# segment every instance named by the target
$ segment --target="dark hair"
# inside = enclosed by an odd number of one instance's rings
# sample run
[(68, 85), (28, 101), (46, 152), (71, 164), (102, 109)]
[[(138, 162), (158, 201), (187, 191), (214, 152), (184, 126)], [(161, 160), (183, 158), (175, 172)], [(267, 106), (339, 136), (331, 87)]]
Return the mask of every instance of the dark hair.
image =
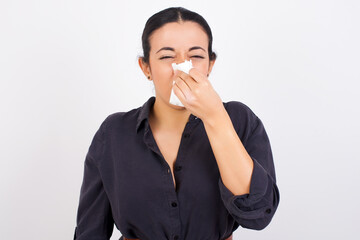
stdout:
[(150, 45), (149, 38), (153, 32), (167, 23), (183, 21), (190, 21), (198, 23), (205, 31), (208, 37), (209, 42), (208, 46), (209, 60), (216, 60), (216, 54), (212, 50), (212, 43), (213, 39), (211, 30), (208, 24), (204, 18), (199, 14), (186, 9), (181, 7), (172, 7), (163, 10), (155, 14), (148, 19), (145, 25), (142, 36), (143, 59), (143, 62), (149, 63), (149, 59)]

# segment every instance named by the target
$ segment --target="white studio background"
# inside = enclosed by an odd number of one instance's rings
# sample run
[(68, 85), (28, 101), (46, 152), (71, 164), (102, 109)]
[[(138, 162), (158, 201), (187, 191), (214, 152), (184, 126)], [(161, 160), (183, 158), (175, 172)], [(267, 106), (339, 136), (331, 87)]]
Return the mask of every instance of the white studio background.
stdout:
[[(234, 234), (234, 239), (355, 239), (359, 220), (360, 159), (359, 130), (360, 114), (358, 104), (360, 53), (360, 2), (356, 0), (342, 0), (208, 1), (100, 1), (0, 0), (0, 52), (1, 156), (0, 239), (18, 239), (57, 240), (72, 239), (76, 222), (76, 214), (83, 174), (83, 163), (92, 138), (101, 123), (109, 114), (139, 107), (154, 93), (152, 86), (142, 73), (137, 64), (137, 58), (141, 53), (141, 34), (146, 21), (152, 14), (171, 6), (182, 6), (199, 13), (209, 22), (214, 36), (214, 49), (219, 56), (210, 79), (223, 101), (237, 100), (245, 103), (258, 115), (265, 125), (272, 147), (281, 199), (278, 210), (269, 226), (261, 231), (239, 228)], [(112, 239), (118, 239), (121, 235), (115, 227)]]

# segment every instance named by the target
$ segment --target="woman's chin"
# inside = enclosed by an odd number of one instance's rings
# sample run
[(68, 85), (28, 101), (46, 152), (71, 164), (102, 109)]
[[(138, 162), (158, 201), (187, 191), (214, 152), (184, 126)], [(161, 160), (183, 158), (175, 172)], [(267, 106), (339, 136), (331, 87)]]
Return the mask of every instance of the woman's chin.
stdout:
[(176, 105), (169, 102), (169, 105), (174, 108), (177, 109), (181, 110), (186, 108), (183, 106)]

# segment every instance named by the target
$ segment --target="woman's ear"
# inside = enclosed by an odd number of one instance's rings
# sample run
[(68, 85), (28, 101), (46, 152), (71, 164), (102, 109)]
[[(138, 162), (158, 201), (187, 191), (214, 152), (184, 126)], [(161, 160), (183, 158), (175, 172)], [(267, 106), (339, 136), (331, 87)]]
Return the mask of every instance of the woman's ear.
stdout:
[(151, 73), (149, 64), (144, 62), (144, 58), (143, 57), (139, 57), (138, 62), (139, 65), (144, 74), (148, 80), (149, 80), (153, 79), (151, 77)]
[(209, 67), (207, 76), (209, 76), (211, 72), (215, 62), (215, 59), (211, 60), (209, 62)]

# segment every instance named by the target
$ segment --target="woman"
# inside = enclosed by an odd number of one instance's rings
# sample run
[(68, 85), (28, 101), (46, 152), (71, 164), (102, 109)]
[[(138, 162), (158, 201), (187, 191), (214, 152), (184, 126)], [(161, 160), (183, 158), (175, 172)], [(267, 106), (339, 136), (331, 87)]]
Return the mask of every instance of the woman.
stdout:
[[(74, 240), (109, 239), (112, 234), (114, 222), (123, 235), (120, 239), (132, 239), (151, 240), (174, 239), (197, 240), (208, 239), (215, 240), (232, 239), (232, 232), (240, 226), (252, 229), (263, 229), (269, 224), (277, 208), (279, 201), (279, 192), (277, 187), (270, 143), (262, 122), (245, 104), (235, 101), (224, 103), (212, 87), (208, 78), (217, 57), (212, 50), (212, 33), (206, 21), (198, 14), (182, 8), (168, 8), (152, 16), (146, 23), (142, 38), (144, 56), (139, 59), (139, 64), (147, 79), (154, 82), (156, 96), (150, 98), (140, 107), (127, 112), (113, 113), (104, 120), (93, 139), (85, 160), (84, 177), (82, 184)], [(172, 63), (180, 63), (191, 59), (193, 67), (188, 74), (181, 71), (172, 69)], [(185, 107), (169, 104), (171, 89)]]

